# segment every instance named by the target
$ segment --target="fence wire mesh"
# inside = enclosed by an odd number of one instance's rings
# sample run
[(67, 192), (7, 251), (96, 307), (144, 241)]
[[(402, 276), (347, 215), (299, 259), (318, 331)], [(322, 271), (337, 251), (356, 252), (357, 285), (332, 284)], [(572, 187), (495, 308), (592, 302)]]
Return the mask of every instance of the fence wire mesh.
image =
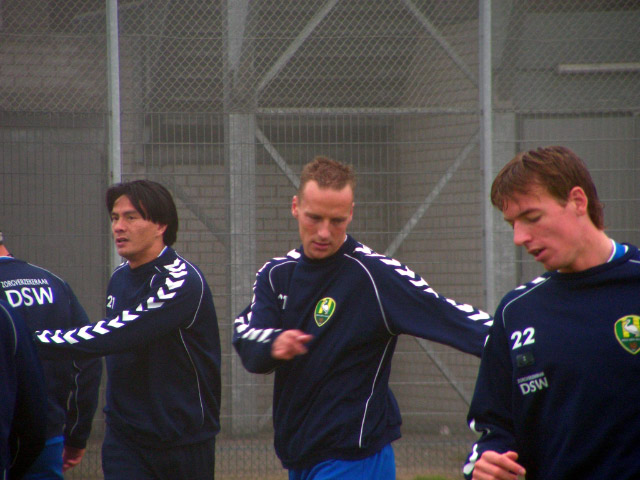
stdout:
[[(93, 320), (101, 317), (110, 264), (110, 238), (103, 197), (112, 172), (109, 130), (116, 116), (121, 129), (120, 165), (123, 179), (150, 178), (165, 184), (176, 198), (181, 223), (176, 250), (201, 267), (212, 288), (220, 322), (223, 351), (222, 431), (217, 440), (217, 478), (287, 478), (272, 450), (271, 378), (244, 373), (230, 345), (232, 319), (249, 300), (255, 272), (265, 261), (298, 246), (297, 227), (288, 211), (302, 165), (319, 153), (353, 164), (359, 177), (352, 234), (362, 242), (407, 264), (445, 296), (486, 308), (492, 304), (483, 272), (490, 267), (497, 297), (540, 272), (538, 267), (511, 244), (510, 234), (500, 220), (486, 224), (483, 178), (523, 149), (552, 144), (566, 144), (584, 158), (591, 169), (605, 205), (608, 232), (617, 240), (640, 244), (637, 214), (640, 209), (640, 5), (634, 0), (599, 0), (488, 2), (481, 0), (262, 0), (120, 0), (117, 5), (118, 31), (108, 30), (110, 0), (3, 0), (0, 4), (0, 130), (2, 230), (15, 255), (55, 271), (71, 284)], [(477, 360), (431, 342), (402, 337), (394, 359), (392, 386), (404, 415), (403, 438), (394, 444), (400, 480), (428, 474), (457, 478), (473, 436), (465, 425), (467, 402), (474, 388)], [(86, 459), (66, 478), (102, 479), (99, 454), (104, 430), (102, 414), (97, 414)], [(491, 159), (482, 158), (482, 100), (489, 93), (492, 101)], [(114, 97), (113, 72), (118, 71), (120, 112), (109, 111)], [(491, 30), (483, 31), (480, 13), (490, 4)], [(494, 245), (483, 246), (487, 225), (494, 230)], [(490, 37), (490, 56), (481, 56), (481, 40)], [(484, 67), (492, 73), (489, 86), (480, 81)], [(109, 47), (110, 35), (116, 35), (119, 57)], [(485, 262), (487, 247), (495, 251), (495, 264)]]

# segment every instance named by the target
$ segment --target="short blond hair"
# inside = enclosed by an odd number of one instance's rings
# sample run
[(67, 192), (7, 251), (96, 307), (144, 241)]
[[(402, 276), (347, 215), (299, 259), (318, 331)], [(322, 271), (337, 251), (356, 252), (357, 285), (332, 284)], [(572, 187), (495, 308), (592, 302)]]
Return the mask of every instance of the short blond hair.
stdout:
[(303, 168), (300, 179), (300, 184), (298, 190), (298, 196), (301, 196), (303, 190), (306, 184), (310, 181), (315, 181), (320, 188), (328, 188), (336, 190), (341, 190), (347, 185), (351, 186), (352, 190), (355, 190), (356, 182), (355, 173), (353, 167), (339, 162), (325, 156), (316, 156), (312, 161), (306, 164)]

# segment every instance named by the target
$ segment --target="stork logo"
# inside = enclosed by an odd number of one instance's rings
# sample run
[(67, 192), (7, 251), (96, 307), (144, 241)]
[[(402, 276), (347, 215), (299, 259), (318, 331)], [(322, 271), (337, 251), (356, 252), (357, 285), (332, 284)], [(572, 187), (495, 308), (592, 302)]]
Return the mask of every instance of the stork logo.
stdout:
[(317, 304), (315, 308), (314, 314), (314, 318), (316, 323), (319, 327), (323, 326), (330, 319), (334, 312), (336, 307), (336, 303), (331, 297), (327, 297), (320, 300)]
[(614, 327), (615, 336), (620, 344), (625, 350), (634, 355), (640, 351), (640, 316), (636, 315), (628, 315), (623, 317), (622, 317), (615, 322)]

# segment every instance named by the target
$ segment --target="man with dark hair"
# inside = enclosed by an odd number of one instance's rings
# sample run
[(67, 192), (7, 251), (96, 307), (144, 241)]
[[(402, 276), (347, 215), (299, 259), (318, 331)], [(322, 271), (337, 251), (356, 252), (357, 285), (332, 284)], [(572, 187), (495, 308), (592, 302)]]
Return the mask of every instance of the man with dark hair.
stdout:
[(107, 289), (106, 317), (95, 324), (68, 331), (41, 331), (37, 336), (42, 351), (51, 356), (88, 357), (106, 355), (108, 380), (105, 412), (107, 427), (102, 451), (105, 480), (146, 479), (213, 479), (215, 472), (215, 436), (218, 432), (221, 394), (220, 369), (221, 355), (217, 320), (211, 292), (202, 272), (171, 249), (178, 229), (177, 211), (170, 193), (160, 184), (144, 179), (111, 186), (107, 191), (106, 200), (113, 236), (118, 253), (127, 260), (114, 271)]
[(498, 307), (481, 363), (475, 391), (468, 417), (471, 428), (482, 434), (463, 469), (466, 478), (480, 479), (514, 479), (523, 474), (528, 480), (601, 479), (631, 480), (640, 478), (640, 456), (636, 452), (640, 439), (638, 399), (640, 395), (640, 298), (640, 254), (635, 246), (614, 242), (603, 230), (603, 210), (590, 174), (582, 160), (568, 148), (553, 146), (520, 153), (499, 172), (492, 186), (491, 199), (513, 229), (513, 243), (525, 248), (548, 272), (507, 294)]
[(353, 215), (355, 178), (352, 168), (325, 157), (318, 157), (303, 168), (298, 194), (292, 200), (292, 216), (297, 219), (302, 246), (268, 262), (258, 271), (251, 303), (235, 321), (233, 343), (245, 367), (254, 374), (275, 371), (273, 410), (276, 451), (291, 480), (316, 479), (386, 480), (395, 478), (395, 463), (391, 442), (400, 437), (401, 412), (388, 385), (392, 358), (398, 334), (409, 334), (443, 343), (480, 357), (491, 317), (469, 305), (461, 305), (436, 293), (422, 278), (397, 261), (376, 253), (345, 233)]
[(39, 455), (45, 444), (47, 427), (47, 403), (45, 382), (42, 369), (29, 331), (18, 311), (0, 299), (0, 479), (19, 480)]
[[(100, 358), (69, 361), (46, 360), (42, 362), (46, 380), (48, 396), (47, 429), (47, 441), (44, 449), (25, 475), (26, 480), (63, 479), (63, 472), (79, 464), (84, 454), (87, 441), (91, 431), (93, 417), (97, 406), (102, 367)], [(0, 232), (0, 296), (21, 313), (29, 329), (33, 332), (44, 329), (70, 329), (83, 326), (90, 321), (69, 285), (59, 277), (44, 269), (13, 257), (6, 247)]]

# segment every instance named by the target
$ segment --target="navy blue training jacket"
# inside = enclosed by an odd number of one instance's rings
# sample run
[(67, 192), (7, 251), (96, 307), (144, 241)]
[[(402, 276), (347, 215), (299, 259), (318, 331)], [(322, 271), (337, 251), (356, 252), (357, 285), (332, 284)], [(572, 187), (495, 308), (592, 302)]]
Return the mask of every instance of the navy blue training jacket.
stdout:
[(197, 443), (213, 438), (219, 430), (219, 414), (221, 394), (220, 371), (221, 355), (217, 319), (211, 292), (202, 272), (168, 246), (161, 255), (152, 261), (132, 270), (126, 262), (115, 270), (108, 285), (106, 317), (98, 323), (69, 331), (38, 331), (37, 339), (46, 355), (80, 357), (106, 355), (107, 378), (106, 420), (110, 428), (137, 444), (160, 448)]
[(578, 273), (547, 273), (507, 294), (499, 305), (482, 360), (468, 419), (472, 428), (483, 434), (474, 447), (464, 468), (465, 478), (471, 478), (475, 463), (486, 449), (501, 452), (512, 450), (519, 454), (518, 460), (527, 470), (527, 480), (630, 480), (640, 478), (640, 322), (640, 255), (636, 247), (628, 246), (628, 252), (620, 258)]
[(37, 457), (45, 444), (46, 436), (46, 412), (47, 404), (45, 383), (41, 366), (29, 332), (18, 312), (0, 299), (0, 478), (20, 478)]
[[(71, 288), (65, 281), (45, 269), (11, 257), (0, 257), (0, 297), (20, 312), (31, 332), (46, 329), (69, 329), (87, 324), (89, 320), (84, 310)], [(74, 360), (59, 361), (47, 360), (42, 361), (47, 387), (48, 402), (47, 419), (47, 438), (64, 435), (64, 444), (77, 448), (85, 448), (91, 430), (92, 422), (97, 406), (102, 367), (100, 359)]]
[[(400, 436), (401, 417), (396, 401), (388, 385), (392, 357), (399, 334), (408, 334), (440, 342), (476, 356), (481, 354), (491, 317), (469, 305), (459, 304), (436, 293), (424, 280), (398, 261), (380, 255), (348, 236), (339, 251), (329, 258), (317, 261), (306, 258), (301, 249), (291, 251), (284, 257), (272, 259), (259, 270), (255, 284), (253, 301), (235, 321), (233, 343), (245, 366), (250, 372), (265, 373), (275, 370), (274, 401), (273, 410), (276, 452), (285, 467), (292, 469), (307, 468), (326, 459), (360, 459), (371, 455)], [(299, 329), (314, 336), (308, 347), (308, 353), (289, 361), (281, 361), (271, 358), (271, 345), (281, 332), (289, 329)]]

